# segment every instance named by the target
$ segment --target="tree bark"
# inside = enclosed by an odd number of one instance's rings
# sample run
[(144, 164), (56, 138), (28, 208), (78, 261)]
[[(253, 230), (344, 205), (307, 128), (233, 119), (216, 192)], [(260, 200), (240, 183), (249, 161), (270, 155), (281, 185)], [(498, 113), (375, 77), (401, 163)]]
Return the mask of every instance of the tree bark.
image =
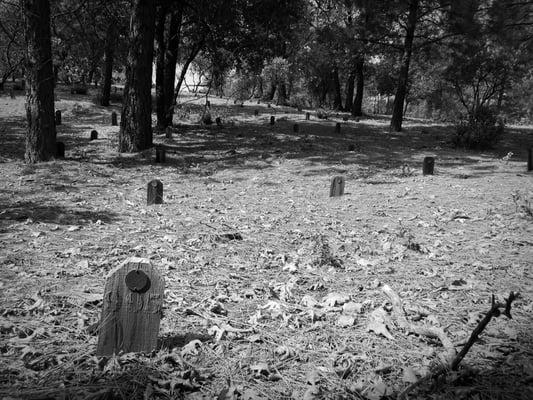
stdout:
[(115, 45), (117, 35), (116, 31), (116, 27), (114, 23), (111, 23), (107, 29), (106, 36), (104, 54), (103, 81), (101, 91), (101, 106), (110, 106), (110, 98), (112, 83), (112, 76), (114, 59)]
[(165, 128), (172, 125), (174, 110), (174, 103), (173, 98), (176, 75), (176, 70), (181, 34), (181, 28), (183, 17), (183, 2), (181, 2), (178, 9), (172, 12), (170, 22), (167, 38), (164, 71), (164, 88), (165, 110), (165, 117), (164, 124)]
[(355, 86), (355, 71), (351, 71), (348, 77), (346, 88), (345, 110), (352, 110), (353, 105), (353, 101)]
[(202, 48), (205, 42), (204, 37), (192, 50), (182, 68), (178, 81), (174, 90), (173, 105), (177, 104), (177, 99), (186, 75), (188, 69), (190, 65), (194, 60)]
[(268, 101), (272, 101), (274, 97), (277, 88), (276, 84), (272, 83), (271, 84), (270, 88), (267, 94), (266, 100)]
[(31, 163), (48, 160), (54, 157), (56, 152), (56, 137), (54, 107), (54, 77), (51, 47), (50, 14), (50, 7), (49, 0), (23, 0), (25, 37), (27, 46), (25, 76), (27, 84), (26, 95), (26, 109), (28, 128), (26, 135), (26, 143), (25, 158), (26, 162)]
[(333, 108), (336, 110), (342, 110), (342, 103), (341, 90), (339, 74), (338, 67), (335, 67), (332, 73), (333, 83), (334, 95), (333, 104)]
[(155, 86), (156, 104), (157, 128), (162, 129), (166, 128), (165, 120), (166, 112), (165, 107), (166, 103), (165, 98), (165, 89), (164, 74), (166, 50), (165, 29), (168, 12), (168, 3), (165, 1), (160, 3), (157, 7), (155, 26), (155, 36), (156, 80)]
[(137, 152), (148, 148), (152, 146), (151, 99), (152, 69), (154, 41), (155, 12), (156, 14), (155, 0), (135, 0), (133, 6), (130, 27), (130, 44), (127, 62), (127, 75), (124, 93), (124, 102), (121, 116), (119, 136), (119, 152)]
[(409, 69), (412, 52), (412, 45), (416, 28), (419, 0), (410, 0), (405, 37), (404, 42), (402, 59), (399, 74), (397, 87), (393, 107), (393, 111), (390, 125), (390, 129), (398, 132), (402, 130), (404, 103), (407, 91), (409, 75)]
[(362, 106), (364, 86), (364, 57), (360, 57), (356, 63), (356, 92), (354, 102), (353, 101), (352, 114), (354, 116), (362, 116)]

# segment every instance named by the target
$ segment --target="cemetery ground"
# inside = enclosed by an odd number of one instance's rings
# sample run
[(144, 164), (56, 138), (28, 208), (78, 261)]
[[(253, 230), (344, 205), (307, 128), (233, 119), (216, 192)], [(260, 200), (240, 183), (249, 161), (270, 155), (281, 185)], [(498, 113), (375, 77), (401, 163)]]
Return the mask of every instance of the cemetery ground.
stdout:
[[(323, 121), (295, 109), (245, 102), (243, 108), (227, 99), (211, 99), (213, 117), (221, 116), (222, 126), (198, 124), (205, 99), (189, 97), (177, 112), (171, 138), (154, 131), (154, 142), (166, 148), (166, 163), (154, 163), (154, 148), (137, 154), (117, 154), (118, 126), (111, 126), (111, 111), (119, 111), (119, 103), (107, 108), (95, 106), (90, 97), (59, 90), (56, 108), (63, 112), (57, 138), (66, 144), (66, 159), (34, 165), (24, 164), (24, 97), (0, 97), (0, 168), (2, 175), (0, 198), (0, 399), (309, 399), (398, 398), (481, 399), (533, 399), (532, 173), (526, 169), (527, 149), (533, 145), (532, 128), (509, 127), (501, 145), (490, 151), (466, 151), (450, 146), (453, 127), (408, 120), (402, 133), (389, 133), (387, 118), (371, 117), (343, 121), (343, 113)], [(166, 278), (159, 349), (150, 354), (128, 354), (97, 359), (95, 352), (104, 285), (107, 273), (130, 257), (147, 258)], [(492, 294), (501, 302), (512, 292), (521, 293), (511, 306), (512, 320), (502, 315), (490, 321), (456, 370), (447, 372), (438, 379), (413, 383), (440, 368), (454, 351), (459, 351), (490, 307)], [(163, 182), (163, 204), (146, 206), (147, 183), (155, 178)], [(330, 182), (336, 175), (345, 177), (344, 196), (329, 198)], [(421, 175), (424, 156), (435, 156), (435, 175)], [(400, 296), (407, 318), (394, 300)], [(98, 131), (98, 139), (90, 140), (92, 129)]]

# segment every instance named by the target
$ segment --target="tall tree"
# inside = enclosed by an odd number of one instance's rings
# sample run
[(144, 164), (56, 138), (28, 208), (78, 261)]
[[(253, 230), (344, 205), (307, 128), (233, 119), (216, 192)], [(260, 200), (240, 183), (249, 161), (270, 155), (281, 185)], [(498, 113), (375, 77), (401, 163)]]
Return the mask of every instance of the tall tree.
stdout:
[(393, 131), (401, 131), (402, 127), (404, 108), (404, 104), (407, 93), (409, 76), (409, 70), (411, 59), (414, 39), (418, 16), (419, 0), (409, 0), (407, 20), (405, 28), (405, 34), (402, 52), (401, 63), (399, 71), (397, 87), (394, 101), (393, 110), (390, 126)]
[(26, 106), (28, 129), (26, 135), (26, 147), (25, 156), (26, 162), (31, 163), (49, 160), (55, 156), (56, 148), (56, 134), (54, 116), (54, 76), (52, 60), (50, 23), (50, 5), (48, 0), (23, 0), (24, 28), (27, 48), (26, 57), (26, 79), (27, 83)]
[(130, 38), (124, 95), (124, 102), (121, 117), (118, 152), (136, 152), (152, 147), (152, 120), (151, 116), (152, 108), (151, 93), (155, 19), (156, 9), (155, 0), (135, 0), (133, 6), (130, 25)]
[(117, 37), (117, 30), (116, 25), (112, 23), (107, 28), (105, 44), (104, 55), (103, 77), (103, 81), (101, 89), (101, 106), (109, 106), (110, 102), (110, 98), (112, 82), (112, 77), (114, 61), (115, 49), (115, 44)]

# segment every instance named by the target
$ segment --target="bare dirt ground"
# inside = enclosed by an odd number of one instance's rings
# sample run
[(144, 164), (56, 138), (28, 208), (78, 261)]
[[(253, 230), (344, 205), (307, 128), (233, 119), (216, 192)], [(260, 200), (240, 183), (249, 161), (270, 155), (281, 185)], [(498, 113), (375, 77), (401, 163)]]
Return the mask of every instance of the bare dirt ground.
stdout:
[[(513, 290), (522, 295), (512, 306), (512, 319), (494, 318), (457, 370), (433, 385), (423, 384), (410, 391), (408, 399), (533, 399), (532, 267), (533, 231), (532, 223), (533, 175), (526, 172), (526, 148), (533, 146), (533, 129), (509, 128), (501, 146), (491, 152), (471, 152), (450, 148), (451, 127), (408, 120), (403, 133), (389, 133), (386, 117), (344, 121), (341, 115), (326, 120), (305, 120), (304, 112), (248, 102), (241, 107), (223, 99), (211, 99), (213, 117), (222, 116), (223, 127), (198, 125), (204, 99), (188, 97), (176, 114), (172, 140), (155, 132), (155, 142), (167, 147), (167, 163), (155, 164), (153, 149), (136, 155), (116, 153), (118, 128), (110, 124), (111, 110), (120, 111), (118, 104), (108, 108), (95, 106), (88, 96), (72, 95), (60, 90), (56, 108), (62, 111), (63, 124), (58, 127), (58, 139), (66, 143), (66, 159), (34, 165), (24, 164), (24, 97), (0, 96), (0, 290), (0, 398), (7, 399), (315, 399), (392, 398), (440, 364), (446, 350), (439, 339), (409, 334), (396, 321), (383, 288), (389, 287), (402, 298), (409, 323), (443, 331), (458, 351), (489, 307), (492, 293), (503, 299)], [(148, 258), (166, 278), (164, 313), (160, 330), (161, 348), (151, 355), (129, 354), (102, 360), (94, 356), (106, 273), (131, 256)], [(146, 184), (156, 178), (164, 184), (164, 205), (146, 206)], [(346, 178), (345, 196), (329, 198), (330, 180), (339, 174)], [(435, 176), (422, 176), (421, 166), (424, 156), (436, 156)], [(98, 140), (88, 140), (92, 129), (98, 130)], [(336, 121), (341, 123), (341, 134), (333, 132)], [(269, 126), (270, 115), (276, 115), (276, 125)]]

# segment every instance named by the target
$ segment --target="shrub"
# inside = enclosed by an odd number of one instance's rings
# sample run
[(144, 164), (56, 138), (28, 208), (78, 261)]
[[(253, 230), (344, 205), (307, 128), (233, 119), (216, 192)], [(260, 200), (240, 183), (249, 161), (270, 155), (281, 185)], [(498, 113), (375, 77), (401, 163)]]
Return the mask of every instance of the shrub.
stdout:
[(484, 149), (494, 147), (501, 137), (504, 131), (504, 124), (502, 120), (498, 118), (496, 114), (491, 108), (484, 106), (480, 106), (470, 115), (460, 121), (456, 126), (456, 132), (453, 141), (454, 145), (460, 147), (464, 147), (468, 149)]

